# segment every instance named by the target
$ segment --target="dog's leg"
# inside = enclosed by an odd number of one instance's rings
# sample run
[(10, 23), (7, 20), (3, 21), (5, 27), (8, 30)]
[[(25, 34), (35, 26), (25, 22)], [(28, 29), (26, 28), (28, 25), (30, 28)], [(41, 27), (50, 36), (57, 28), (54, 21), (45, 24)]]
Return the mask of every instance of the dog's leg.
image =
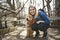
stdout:
[(27, 30), (27, 36), (25, 37), (33, 37), (33, 31), (31, 27), (28, 27)]

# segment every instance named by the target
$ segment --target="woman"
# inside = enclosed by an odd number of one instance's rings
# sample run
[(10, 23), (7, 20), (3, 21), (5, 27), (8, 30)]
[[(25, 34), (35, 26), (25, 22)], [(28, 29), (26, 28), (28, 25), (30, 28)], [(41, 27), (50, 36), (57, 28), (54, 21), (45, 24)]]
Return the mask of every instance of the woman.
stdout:
[(47, 30), (49, 27), (50, 22), (47, 16), (45, 11), (41, 9), (40, 8), (37, 14), (36, 9), (34, 6), (30, 6), (29, 9), (29, 13), (28, 14), (29, 16), (27, 18), (27, 26), (28, 24), (27, 29), (27, 37), (32, 37), (33, 35), (33, 31), (36, 31), (36, 33), (35, 37), (39, 37), (39, 30), (43, 31), (44, 32), (43, 37), (46, 37), (47, 35)]
[(36, 31), (36, 35), (34, 36), (38, 37), (39, 35), (39, 30), (43, 31), (44, 32), (43, 37), (43, 38), (47, 37), (47, 29), (48, 29), (50, 25), (50, 21), (46, 13), (43, 9), (39, 9), (37, 18), (35, 18), (35, 23), (32, 24), (32, 29)]

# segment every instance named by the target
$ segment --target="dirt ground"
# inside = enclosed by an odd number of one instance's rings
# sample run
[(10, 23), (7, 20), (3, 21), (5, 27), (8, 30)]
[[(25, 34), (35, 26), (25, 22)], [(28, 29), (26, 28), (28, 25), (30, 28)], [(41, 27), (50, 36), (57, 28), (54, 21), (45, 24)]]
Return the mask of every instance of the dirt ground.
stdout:
[(43, 32), (40, 31), (40, 37), (38, 38), (33, 37), (31, 38), (25, 38), (26, 36), (26, 28), (24, 27), (17, 27), (17, 30), (14, 31), (10, 33), (8, 33), (5, 35), (3, 36), (5, 37), (1, 36), (0, 35), (0, 40), (60, 40), (60, 31), (59, 33), (60, 29), (54, 28), (50, 28), (46, 31), (48, 31), (48, 35), (47, 38), (42, 38)]

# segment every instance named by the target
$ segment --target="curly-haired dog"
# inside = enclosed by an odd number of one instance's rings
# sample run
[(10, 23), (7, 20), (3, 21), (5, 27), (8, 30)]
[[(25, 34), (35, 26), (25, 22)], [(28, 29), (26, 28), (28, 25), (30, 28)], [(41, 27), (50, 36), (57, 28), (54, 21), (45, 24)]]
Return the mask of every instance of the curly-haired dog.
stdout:
[(33, 32), (34, 32), (31, 27), (31, 26), (34, 22), (34, 20), (30, 17), (28, 15), (27, 22), (27, 36), (25, 37), (33, 37)]
[(36, 8), (34, 6), (30, 6), (28, 11), (29, 11), (27, 18), (27, 36), (25, 37), (33, 37), (33, 32), (35, 31), (33, 31), (31, 26), (34, 22), (33, 16), (36, 17)]

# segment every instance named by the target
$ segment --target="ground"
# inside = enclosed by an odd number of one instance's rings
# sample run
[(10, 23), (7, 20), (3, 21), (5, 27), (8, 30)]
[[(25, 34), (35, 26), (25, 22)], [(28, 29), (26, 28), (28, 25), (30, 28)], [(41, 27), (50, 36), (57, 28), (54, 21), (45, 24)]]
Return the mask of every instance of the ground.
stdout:
[[(26, 28), (24, 27), (17, 27), (17, 30), (14, 31), (10, 33), (8, 33), (3, 36), (0, 35), (0, 40), (60, 40), (60, 31), (59, 33), (60, 29), (58, 31), (57, 28), (50, 28), (46, 31), (48, 31), (48, 35), (47, 38), (42, 38), (43, 32), (40, 31), (40, 35), (41, 34), (39, 38), (33, 38), (35, 37), (29, 38), (25, 38), (26, 36)], [(34, 34), (35, 34), (35, 33), (34, 32)]]

